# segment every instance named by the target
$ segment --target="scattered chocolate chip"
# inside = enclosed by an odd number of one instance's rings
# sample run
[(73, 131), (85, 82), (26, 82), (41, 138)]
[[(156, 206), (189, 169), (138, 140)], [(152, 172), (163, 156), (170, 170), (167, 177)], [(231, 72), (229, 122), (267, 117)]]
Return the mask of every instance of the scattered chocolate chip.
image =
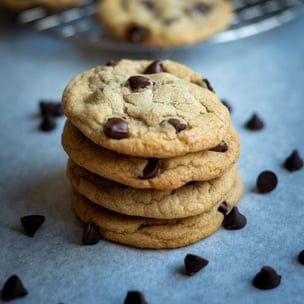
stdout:
[(152, 10), (156, 7), (155, 6), (153, 2), (154, 1), (148, 0), (141, 0), (140, 3), (142, 5), (146, 7), (147, 9)]
[(54, 117), (63, 116), (64, 114), (62, 104), (61, 102), (45, 101), (40, 101), (39, 105), (41, 114), (42, 116), (49, 115)]
[(288, 157), (285, 161), (284, 163), (284, 167), (288, 170), (292, 172), (293, 171), (301, 169), (303, 166), (303, 160), (300, 156), (297, 150), (294, 150)]
[(90, 221), (86, 224), (82, 239), (83, 246), (84, 245), (94, 245), (98, 243), (100, 239), (99, 229), (96, 225), (96, 224)]
[(225, 215), (227, 214), (229, 210), (228, 206), (226, 202), (222, 202), (218, 208), (218, 211), (224, 215)]
[(210, 151), (218, 152), (222, 152), (222, 153), (227, 151), (228, 150), (228, 146), (225, 141), (222, 140), (218, 145), (213, 148), (210, 149)]
[(128, 291), (126, 297), (124, 301), (124, 304), (147, 304), (146, 300), (145, 299), (143, 294), (139, 291), (134, 290), (132, 291)]
[(302, 264), (304, 265), (304, 250), (302, 250), (298, 255), (298, 261)]
[(252, 281), (253, 285), (257, 288), (262, 289), (271, 289), (276, 287), (280, 284), (281, 280), (281, 276), (277, 274), (277, 273), (272, 267), (268, 266), (263, 266), (260, 271), (255, 276)]
[(215, 92), (213, 87), (210, 82), (207, 78), (204, 78), (203, 81), (207, 87), (208, 89), (209, 90), (213, 92)]
[(150, 80), (147, 78), (143, 76), (131, 76), (128, 80), (129, 85), (132, 90), (136, 90), (145, 88), (150, 85)]
[(106, 63), (106, 66), (115, 66), (117, 63), (115, 60), (111, 59), (107, 61), (109, 62)]
[(56, 128), (56, 122), (53, 116), (49, 114), (42, 116), (42, 121), (39, 127), (40, 130), (46, 132), (51, 131)]
[(159, 175), (161, 167), (160, 164), (159, 160), (155, 158), (150, 158), (148, 161), (147, 165), (144, 167), (142, 175), (138, 178), (143, 179), (149, 179), (154, 177), (158, 175)]
[(181, 122), (179, 119), (175, 118), (170, 118), (168, 121), (168, 123), (174, 127), (177, 133), (178, 133), (186, 129), (187, 127), (187, 125), (186, 124)]
[(131, 24), (127, 29), (126, 33), (126, 37), (128, 41), (132, 42), (137, 43), (143, 42), (147, 37), (149, 34), (149, 30), (146, 26), (135, 24)]
[(266, 193), (270, 192), (277, 187), (278, 179), (275, 173), (271, 171), (264, 171), (260, 173), (257, 178), (256, 185), (257, 188), (260, 193)]
[(42, 224), (45, 222), (45, 217), (42, 215), (30, 215), (22, 217), (21, 216), (20, 220), (25, 232), (28, 236), (33, 237)]
[(233, 207), (229, 213), (225, 215), (223, 223), (224, 228), (228, 230), (235, 230), (242, 229), (247, 224), (247, 220), (245, 216), (239, 212), (238, 208), (237, 207)]
[(159, 73), (164, 71), (164, 67), (162, 61), (158, 60), (153, 61), (150, 65), (148, 65), (144, 72), (144, 74), (150, 74)]
[(259, 130), (263, 128), (264, 126), (264, 125), (263, 121), (259, 118), (257, 114), (253, 114), (251, 118), (246, 122), (245, 127), (250, 130)]
[(221, 101), (223, 105), (227, 107), (228, 111), (231, 113), (232, 112), (232, 108), (230, 104), (231, 103), (229, 103), (225, 100), (222, 99)]
[(23, 285), (22, 281), (20, 279), (17, 275), (12, 275), (12, 276), (8, 278), (3, 287), (1, 293), (2, 299), (6, 301), (12, 300), (21, 297), (23, 297), (28, 294), (28, 292)]
[(208, 14), (210, 11), (212, 7), (211, 5), (206, 4), (202, 2), (197, 2), (199, 3), (194, 4), (192, 8), (193, 10), (194, 11), (199, 13), (203, 15)]
[(124, 119), (120, 118), (110, 118), (106, 123), (104, 130), (106, 136), (113, 139), (119, 139), (128, 138), (129, 136), (129, 131), (127, 122)]
[(205, 259), (199, 256), (192, 254), (187, 254), (184, 260), (186, 274), (190, 276), (194, 275), (208, 264), (208, 260)]

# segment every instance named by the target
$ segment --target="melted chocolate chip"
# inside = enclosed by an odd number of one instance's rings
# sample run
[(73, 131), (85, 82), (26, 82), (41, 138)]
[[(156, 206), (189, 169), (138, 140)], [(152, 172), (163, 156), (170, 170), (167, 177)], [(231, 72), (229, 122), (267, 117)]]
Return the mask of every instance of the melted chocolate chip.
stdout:
[(83, 245), (94, 245), (98, 243), (100, 239), (99, 229), (96, 225), (96, 224), (92, 222), (88, 222), (85, 227), (84, 233), (83, 234), (82, 241)]
[(28, 292), (23, 285), (22, 281), (20, 279), (17, 275), (12, 275), (12, 276), (8, 278), (3, 287), (1, 293), (2, 299), (6, 301), (12, 300), (21, 297), (23, 297), (28, 294)]
[(33, 237), (42, 224), (45, 222), (45, 217), (42, 215), (30, 215), (22, 217), (21, 216), (20, 220), (25, 232), (28, 236)]
[(161, 168), (159, 160), (155, 158), (150, 158), (148, 161), (148, 162), (144, 168), (143, 171), (142, 175), (138, 178), (142, 179), (149, 179), (155, 177), (160, 174), (160, 170)]
[(302, 250), (298, 255), (298, 259), (299, 263), (303, 264), (304, 266), (304, 250)]
[(170, 118), (168, 121), (168, 123), (174, 127), (177, 133), (178, 133), (186, 129), (187, 127), (188, 126), (184, 123), (180, 122), (180, 120), (175, 118)]
[(119, 139), (128, 138), (129, 136), (129, 131), (127, 122), (124, 119), (120, 118), (110, 118), (106, 123), (104, 130), (105, 135), (109, 138), (115, 139)]
[(222, 140), (218, 145), (211, 149), (209, 150), (211, 151), (218, 152), (222, 152), (222, 153), (227, 151), (228, 150), (228, 146), (225, 141)]
[(127, 29), (126, 34), (126, 38), (131, 42), (138, 43), (142, 42), (146, 39), (149, 34), (149, 30), (146, 26), (135, 24), (131, 24)]
[(111, 59), (107, 61), (109, 62), (106, 63), (106, 66), (115, 66), (117, 63), (115, 60)]
[(245, 127), (250, 130), (254, 130), (253, 131), (262, 129), (264, 126), (264, 125), (263, 121), (259, 118), (257, 114), (253, 114), (251, 118), (246, 122)]
[(223, 223), (224, 228), (228, 230), (235, 230), (242, 229), (247, 224), (247, 220), (245, 216), (239, 212), (237, 207), (233, 207), (229, 213), (225, 215), (225, 217)]
[(212, 6), (202, 2), (197, 2), (199, 3), (194, 4), (192, 8), (194, 11), (199, 13), (203, 15), (208, 14), (210, 11), (212, 7)]
[(203, 81), (207, 87), (208, 89), (209, 90), (213, 92), (215, 92), (213, 87), (210, 82), (207, 78), (204, 78)]
[(144, 74), (150, 74), (159, 73), (164, 71), (164, 69), (162, 61), (158, 60), (153, 61), (150, 65), (148, 65), (144, 72)]
[(194, 275), (208, 264), (208, 260), (205, 259), (199, 256), (191, 254), (187, 254), (184, 260), (186, 274), (190, 276)]
[(128, 292), (124, 301), (124, 304), (147, 304), (146, 300), (145, 299), (143, 294), (139, 291), (134, 290), (132, 291), (128, 291)]
[(256, 288), (263, 289), (271, 289), (276, 287), (280, 284), (281, 280), (281, 276), (277, 274), (277, 273), (272, 267), (268, 266), (263, 266), (260, 271), (255, 276), (252, 281), (252, 283)]
[(288, 157), (285, 161), (284, 163), (284, 167), (288, 170), (292, 172), (293, 171), (301, 169), (303, 166), (303, 160), (300, 156), (297, 150), (294, 150)]
[(270, 192), (276, 188), (278, 181), (278, 179), (275, 173), (271, 171), (264, 171), (260, 173), (257, 178), (256, 185), (257, 188), (260, 193), (266, 193)]
[(150, 80), (147, 78), (143, 76), (131, 76), (128, 80), (129, 85), (130, 87), (133, 91), (145, 88), (150, 85)]
[(223, 204), (222, 202), (218, 208), (218, 211), (224, 215), (226, 215), (228, 212), (229, 211), (228, 206), (226, 202), (223, 202)]
[(227, 107), (228, 111), (231, 113), (232, 112), (232, 108), (230, 104), (231, 103), (229, 103), (225, 100), (222, 99), (221, 101), (223, 105)]
[(43, 116), (42, 121), (39, 127), (40, 130), (46, 132), (54, 130), (56, 127), (56, 122), (53, 116), (49, 114)]

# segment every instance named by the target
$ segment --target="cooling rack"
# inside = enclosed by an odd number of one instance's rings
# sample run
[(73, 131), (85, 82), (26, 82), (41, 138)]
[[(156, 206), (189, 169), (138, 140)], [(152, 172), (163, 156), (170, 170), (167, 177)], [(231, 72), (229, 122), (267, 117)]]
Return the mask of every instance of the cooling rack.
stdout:
[[(147, 46), (143, 46), (127, 42), (120, 41), (114, 38), (105, 31), (100, 23), (95, 16), (97, 7), (96, 1), (92, 0), (88, 0), (80, 5), (60, 11), (53, 12), (41, 7), (37, 7), (25, 10), (18, 14), (17, 19), (20, 24), (27, 26), (36, 31), (43, 32), (67, 39), (74, 43), (79, 43), (83, 45), (95, 47), (103, 49), (109, 49), (125, 51), (140, 51), (152, 50), (156, 47)], [(211, 43), (220, 43), (239, 39), (257, 34), (274, 28), (284, 24), (304, 14), (304, 0), (231, 0), (233, 11), (233, 17), (229, 28), (226, 30), (215, 35), (211, 38), (203, 42), (193, 45), (184, 47), (201, 47), (206, 44)]]

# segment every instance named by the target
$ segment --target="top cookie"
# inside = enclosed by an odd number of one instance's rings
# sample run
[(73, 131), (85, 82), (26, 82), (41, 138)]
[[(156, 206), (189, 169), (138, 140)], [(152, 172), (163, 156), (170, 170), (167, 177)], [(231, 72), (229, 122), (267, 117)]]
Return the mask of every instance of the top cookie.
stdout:
[(229, 130), (230, 120), (228, 110), (219, 100), (208, 81), (199, 74), (184, 66), (172, 61), (121, 60), (112, 66), (97, 67), (79, 74), (65, 88), (62, 99), (64, 111), (69, 120), (86, 136), (98, 145), (113, 151), (135, 156), (165, 158), (208, 149), (217, 145), (225, 136)]
[(103, 24), (112, 34), (121, 39), (133, 42), (157, 46), (169, 46), (193, 43), (205, 39), (215, 33), (224, 29), (229, 25), (232, 14), (232, 10), (230, 4), (224, 0), (156, 0), (104, 0), (100, 2), (98, 13), (100, 20)]
[(20, 10), (36, 6), (44, 6), (51, 9), (58, 9), (74, 5), (79, 4), (83, 2), (83, 0), (55, 0), (57, 1), (51, 0), (0, 0), (0, 7), (5, 7), (16, 10)]

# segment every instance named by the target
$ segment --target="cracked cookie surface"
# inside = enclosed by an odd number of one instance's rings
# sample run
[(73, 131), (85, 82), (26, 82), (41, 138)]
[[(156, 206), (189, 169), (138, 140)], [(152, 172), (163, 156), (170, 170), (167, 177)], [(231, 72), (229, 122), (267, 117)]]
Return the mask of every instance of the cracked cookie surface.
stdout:
[(144, 172), (151, 162), (151, 158), (132, 157), (110, 151), (95, 144), (87, 138), (75, 127), (67, 120), (62, 135), (62, 146), (71, 159), (80, 166), (95, 174), (128, 186), (138, 188), (173, 189), (180, 187), (189, 182), (209, 180), (218, 177), (230, 169), (235, 163), (239, 157), (240, 145), (239, 139), (235, 130), (231, 127), (229, 132), (224, 139), (227, 146), (227, 151), (218, 151), (208, 150), (190, 153), (186, 155), (170, 158), (166, 158), (152, 161), (156, 162), (154, 166), (159, 166), (159, 171), (145, 178)]
[(104, 25), (112, 34), (121, 39), (136, 43), (158, 46), (169, 46), (193, 43), (204, 39), (228, 27), (231, 19), (232, 13), (231, 6), (228, 1), (222, 0), (154, 0), (102, 0), (99, 6), (98, 15), (100, 20)]
[(179, 218), (193, 216), (207, 211), (220, 201), (229, 193), (234, 184), (237, 174), (234, 167), (222, 176), (212, 180), (203, 182), (196, 182), (188, 184), (178, 189), (172, 190), (138, 189), (127, 187), (96, 175), (77, 165), (70, 159), (67, 168), (67, 174), (71, 183), (76, 190), (93, 202), (105, 208), (119, 213), (136, 216), (164, 219), (175, 218)]
[[(222, 213), (218, 211), (218, 204), (208, 212), (194, 216), (180, 219), (164, 220), (129, 216), (110, 211), (95, 204), (79, 194), (76, 190), (72, 189), (72, 205), (75, 212), (82, 222), (86, 223), (90, 221), (94, 222), (100, 229), (100, 234), (105, 238), (126, 245), (142, 248), (153, 248), (157, 249), (164, 248), (176, 248), (192, 244), (208, 236), (217, 230), (222, 224), (224, 217)], [(227, 196), (226, 201), (229, 208), (237, 204), (242, 194), (243, 185), (241, 179), (238, 177), (232, 190), (233, 193), (231, 197)]]
[(228, 110), (219, 100), (208, 81), (204, 80), (203, 76), (180, 64), (167, 60), (162, 61), (159, 65), (161, 69), (151, 68), (156, 62), (141, 60), (136, 61), (128, 60), (121, 60), (113, 66), (100, 66), (84, 72), (75, 77), (65, 88), (62, 99), (64, 111), (69, 120), (87, 137), (98, 145), (117, 152), (134, 156), (166, 158), (207, 149), (214, 147), (223, 139), (229, 130), (230, 120)]

